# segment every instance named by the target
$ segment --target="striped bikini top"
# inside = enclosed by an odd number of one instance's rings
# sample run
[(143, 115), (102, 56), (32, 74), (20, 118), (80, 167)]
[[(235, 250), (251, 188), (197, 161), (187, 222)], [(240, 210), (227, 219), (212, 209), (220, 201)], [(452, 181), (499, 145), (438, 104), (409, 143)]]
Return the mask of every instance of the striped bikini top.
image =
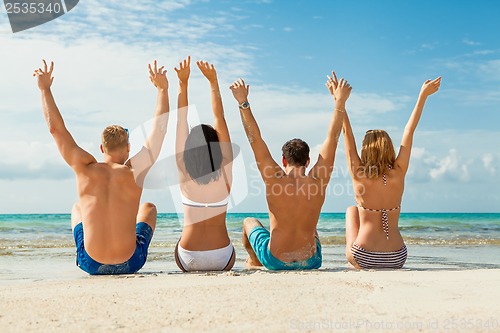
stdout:
[[(376, 212), (381, 212), (382, 214), (382, 223), (383, 229), (386, 234), (387, 240), (389, 239), (389, 221), (387, 212), (393, 211), (397, 210), (401, 208), (401, 205), (398, 205), (397, 207), (389, 209), (374, 209), (366, 208), (361, 205), (357, 202), (358, 207), (359, 207), (367, 211)], [(384, 185), (385, 187), (387, 184), (387, 180), (385, 172), (383, 175), (383, 179)]]

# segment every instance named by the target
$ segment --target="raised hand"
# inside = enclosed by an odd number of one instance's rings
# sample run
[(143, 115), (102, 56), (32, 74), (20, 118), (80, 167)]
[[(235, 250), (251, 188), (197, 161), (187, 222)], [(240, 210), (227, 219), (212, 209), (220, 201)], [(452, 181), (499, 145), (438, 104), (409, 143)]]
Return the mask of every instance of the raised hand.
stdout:
[(174, 69), (177, 73), (178, 78), (181, 83), (187, 83), (190, 73), (190, 56), (188, 56), (186, 60), (185, 58), (182, 62), (179, 63), (179, 69), (175, 68)]
[(443, 77), (439, 77), (435, 79), (431, 81), (432, 80), (426, 80), (423, 84), (421, 88), (420, 95), (426, 97), (431, 95), (438, 91), (439, 87), (440, 87), (441, 79)]
[(327, 76), (327, 80), (326, 85), (330, 93), (333, 97), (336, 102), (344, 103), (349, 98), (352, 88), (346, 80), (341, 78), (339, 82), (334, 71), (332, 71), (332, 77)]
[(157, 62), (158, 61), (154, 60), (153, 67), (149, 63), (148, 66), (150, 77), (150, 79), (154, 86), (160, 90), (162, 89), (164, 90), (168, 89), (168, 81), (166, 75), (166, 71), (163, 66), (158, 69), (157, 68)]
[(339, 82), (334, 71), (332, 71), (332, 77), (328, 76), (326, 77), (328, 78), (326, 84), (327, 87), (334, 99), (338, 103), (345, 103), (349, 97), (352, 89), (350, 85), (346, 80), (341, 78)]
[(333, 97), (335, 100), (335, 96), (334, 92), (337, 88), (338, 84), (338, 81), (336, 75), (334, 71), (332, 71), (332, 74), (333, 78), (327, 75), (327, 81), (325, 85), (326, 85), (330, 93)]
[(54, 77), (52, 77), (52, 73), (54, 68), (54, 64), (52, 61), (51, 64), (50, 69), (48, 69), (48, 66), (45, 60), (43, 60), (44, 67), (43, 71), (41, 68), (34, 70), (33, 76), (36, 76), (39, 89), (42, 90), (50, 89), (51, 86), (54, 79)]
[(230, 87), (231, 92), (232, 91), (233, 95), (239, 104), (240, 104), (248, 100), (249, 89), (249, 85), (245, 85), (245, 84), (244, 80), (240, 78), (239, 80), (234, 81), (234, 82)]
[(198, 67), (203, 74), (209, 81), (209, 82), (213, 82), (217, 81), (217, 74), (213, 64), (209, 64), (208, 62), (198, 61), (196, 63)]
[(334, 97), (337, 103), (341, 102), (345, 102), (349, 98), (352, 88), (348, 82), (344, 79), (342, 77), (338, 83), (337, 87), (334, 91)]

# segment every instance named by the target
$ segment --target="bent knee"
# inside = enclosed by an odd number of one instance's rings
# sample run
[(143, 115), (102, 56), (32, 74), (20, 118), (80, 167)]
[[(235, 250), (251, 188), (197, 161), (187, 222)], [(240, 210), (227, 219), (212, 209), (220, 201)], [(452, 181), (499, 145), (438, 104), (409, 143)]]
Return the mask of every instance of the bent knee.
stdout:
[(262, 226), (262, 225), (259, 220), (255, 219), (257, 218), (248, 217), (243, 220), (243, 228), (244, 232), (248, 235), (250, 231), (254, 229), (255, 227)]
[(156, 217), (157, 213), (157, 209), (155, 205), (153, 203), (149, 202), (146, 202), (142, 204), (140, 208), (140, 214), (145, 214), (149, 216), (153, 216), (152, 215)]
[(354, 214), (358, 214), (358, 207), (356, 206), (352, 206), (348, 207), (346, 211), (346, 215), (348, 214), (350, 215)]
[(244, 219), (243, 222), (244, 227), (248, 226), (251, 227), (258, 226), (262, 226), (262, 225), (258, 219), (252, 217), (248, 217)]
[(155, 205), (149, 202), (148, 202), (141, 204), (137, 218), (137, 222), (144, 222), (150, 225), (154, 231), (156, 225), (157, 211), (157, 209)]
[(156, 204), (154, 204), (150, 202), (146, 202), (141, 205), (141, 208), (153, 210), (157, 211), (155, 210), (157, 209), (155, 205)]

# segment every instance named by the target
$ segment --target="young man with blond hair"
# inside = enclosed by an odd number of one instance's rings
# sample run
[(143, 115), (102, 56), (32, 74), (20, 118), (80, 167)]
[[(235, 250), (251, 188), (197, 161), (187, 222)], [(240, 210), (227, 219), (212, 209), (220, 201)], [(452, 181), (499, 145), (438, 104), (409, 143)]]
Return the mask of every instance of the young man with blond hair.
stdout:
[(146, 262), (148, 247), (155, 229), (157, 212), (154, 204), (148, 202), (140, 205), (144, 177), (157, 159), (166, 133), (169, 112), (168, 83), (163, 67), (157, 69), (156, 60), (153, 67), (149, 65), (150, 79), (158, 90), (157, 108), (154, 117), (152, 130), (142, 148), (137, 154), (129, 159), (130, 147), (128, 130), (116, 125), (107, 127), (102, 134), (101, 150), (103, 154), (103, 162), (99, 162), (90, 154), (79, 146), (67, 129), (53, 97), (51, 87), (54, 79), (52, 75), (54, 65), (52, 61), (50, 69), (44, 59), (43, 67), (35, 70), (33, 76), (37, 76), (38, 86), (41, 92), (43, 112), (49, 129), (63, 158), (76, 174), (78, 201), (73, 207), (71, 219), (73, 232), (77, 249), (77, 265), (88, 274), (125, 274), (137, 272)]

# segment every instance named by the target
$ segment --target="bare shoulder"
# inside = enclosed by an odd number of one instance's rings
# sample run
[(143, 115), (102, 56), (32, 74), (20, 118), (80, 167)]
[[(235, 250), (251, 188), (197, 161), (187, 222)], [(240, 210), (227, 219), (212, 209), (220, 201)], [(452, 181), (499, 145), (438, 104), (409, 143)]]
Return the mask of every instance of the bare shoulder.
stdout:
[(261, 173), (263, 179), (266, 184), (274, 184), (286, 182), (288, 178), (286, 174), (282, 169), (278, 167), (278, 168), (269, 169), (264, 172)]
[[(130, 166), (125, 164), (125, 165), (115, 163), (111, 166), (105, 164), (107, 163), (101, 163), (105, 165), (103, 168), (103, 172), (109, 172), (113, 174), (118, 176), (118, 175), (127, 177), (131, 175), (134, 176), (137, 170), (138, 169), (134, 169)], [(108, 169), (105, 169), (107, 165)]]
[(83, 174), (91, 172), (98, 169), (100, 164), (105, 164), (95, 161), (94, 162), (87, 164), (82, 164), (76, 165), (72, 167), (75, 173), (78, 174)]
[(389, 177), (399, 178), (404, 179), (405, 177), (406, 172), (404, 168), (400, 165), (399, 164), (395, 164), (393, 169), (389, 171)]
[(75, 170), (77, 174), (90, 174), (99, 175), (120, 174), (129, 174), (133, 173), (133, 169), (129, 166), (115, 163), (111, 165), (103, 162), (95, 162), (97, 163), (92, 163), (83, 167), (80, 167), (78, 171)]

